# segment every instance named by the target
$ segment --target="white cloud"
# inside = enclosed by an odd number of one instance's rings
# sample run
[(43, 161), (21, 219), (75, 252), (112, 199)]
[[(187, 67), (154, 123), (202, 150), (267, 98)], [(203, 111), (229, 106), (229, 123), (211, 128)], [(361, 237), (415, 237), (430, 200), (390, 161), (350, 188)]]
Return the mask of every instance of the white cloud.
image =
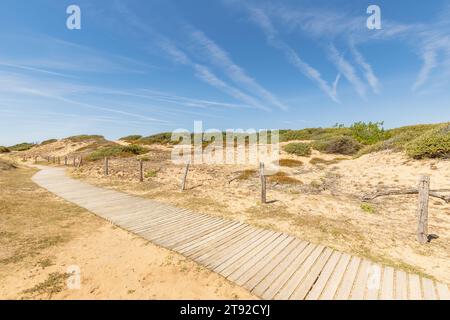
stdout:
[(212, 64), (222, 69), (227, 76), (234, 82), (240, 85), (248, 91), (260, 99), (269, 103), (283, 110), (287, 110), (289, 108), (278, 100), (274, 95), (264, 88), (254, 79), (247, 75), (245, 71), (239, 66), (233, 62), (228, 53), (218, 46), (215, 42), (210, 39), (202, 32), (198, 30), (195, 30), (191, 33), (191, 37), (197, 45), (198, 49), (210, 60)]
[(374, 73), (372, 66), (368, 63), (367, 63), (361, 53), (357, 50), (356, 46), (352, 43), (351, 45), (350, 43), (350, 48), (356, 62), (362, 69), (364, 73), (366, 79), (371, 88), (372, 88), (373, 92), (377, 94), (380, 93), (380, 86), (379, 81), (375, 74)]
[(344, 56), (340, 54), (334, 45), (329, 45), (329, 55), (330, 59), (343, 76), (352, 84), (355, 90), (361, 98), (366, 98), (366, 92), (367, 90), (365, 85), (362, 80), (358, 76), (356, 71), (352, 65), (346, 60), (345, 60)]
[(282, 51), (290, 63), (298, 69), (303, 74), (318, 85), (318, 87), (334, 101), (339, 102), (337, 95), (337, 86), (340, 76), (338, 76), (333, 86), (330, 86), (322, 77), (319, 71), (311, 66), (300, 58), (300, 56), (287, 44), (283, 41), (277, 38), (277, 32), (269, 18), (262, 9), (256, 8), (252, 8), (249, 10), (251, 19), (265, 34), (269, 44), (277, 49)]

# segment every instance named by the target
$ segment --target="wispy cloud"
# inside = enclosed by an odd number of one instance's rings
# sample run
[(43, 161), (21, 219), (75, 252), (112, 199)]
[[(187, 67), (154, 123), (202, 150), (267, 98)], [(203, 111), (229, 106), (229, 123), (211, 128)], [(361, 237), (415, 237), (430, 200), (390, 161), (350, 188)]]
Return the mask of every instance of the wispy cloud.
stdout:
[(254, 79), (247, 75), (247, 74), (242, 68), (232, 61), (228, 53), (220, 47), (213, 41), (206, 36), (202, 31), (197, 30), (193, 30), (190, 35), (191, 37), (197, 45), (202, 53), (217, 67), (223, 70), (226, 75), (235, 83), (242, 86), (244, 88), (260, 99), (269, 103), (283, 110), (287, 110), (289, 108), (276, 98), (273, 94), (263, 87)]
[[(220, 78), (207, 66), (198, 62), (189, 56), (186, 51), (182, 49), (180, 44), (176, 44), (171, 39), (157, 31), (152, 27), (148, 25), (143, 21), (122, 2), (116, 1), (116, 6), (120, 13), (126, 16), (131, 25), (139, 31), (146, 33), (154, 39), (160, 49), (174, 62), (192, 68), (196, 77), (202, 81), (241, 102), (254, 108), (270, 111), (271, 109), (256, 98), (231, 85), (224, 80)], [(225, 60), (219, 60), (220, 54), (226, 53), (216, 45), (215, 57), (218, 58), (214, 61), (221, 64), (224, 63), (234, 67), (232, 71), (230, 70), (229, 76), (232, 75), (232, 79), (238, 82), (244, 82), (256, 92), (272, 101), (276, 101), (281, 106), (285, 107), (275, 99), (271, 94), (256, 83), (256, 81), (247, 76), (244, 72), (227, 57)], [(205, 36), (202, 40), (199, 33), (197, 34), (197, 41), (208, 39)], [(211, 40), (208, 44), (212, 45), (207, 49), (212, 49), (214, 44)]]
[(206, 66), (192, 61), (185, 52), (180, 49), (173, 43), (166, 39), (160, 43), (160, 47), (172, 58), (174, 62), (189, 66), (194, 70), (197, 77), (206, 83), (218, 89), (236, 99), (256, 108), (268, 111), (271, 110), (262, 104), (256, 99), (236, 88), (228, 84), (217, 76)]
[(283, 41), (277, 38), (277, 32), (269, 18), (261, 8), (249, 8), (249, 11), (251, 19), (257, 26), (259, 26), (264, 33), (269, 44), (277, 49), (281, 50), (285, 55), (289, 62), (299, 70), (303, 74), (315, 83), (326, 94), (335, 102), (339, 102), (337, 94), (337, 85), (341, 76), (337, 77), (333, 86), (330, 86), (322, 77), (319, 71), (301, 59), (299, 55), (287, 44)]
[(329, 45), (329, 58), (344, 77), (352, 84), (359, 96), (365, 99), (367, 90), (365, 85), (363, 81), (359, 77), (356, 71), (352, 65), (346, 60), (342, 54), (340, 54), (334, 45)]
[(357, 49), (354, 43), (350, 43), (350, 49), (354, 58), (356, 62), (360, 67), (363, 71), (366, 79), (371, 88), (372, 88), (373, 92), (377, 94), (380, 93), (380, 84), (378, 79), (374, 73), (372, 66), (368, 63), (365, 60), (363, 56)]

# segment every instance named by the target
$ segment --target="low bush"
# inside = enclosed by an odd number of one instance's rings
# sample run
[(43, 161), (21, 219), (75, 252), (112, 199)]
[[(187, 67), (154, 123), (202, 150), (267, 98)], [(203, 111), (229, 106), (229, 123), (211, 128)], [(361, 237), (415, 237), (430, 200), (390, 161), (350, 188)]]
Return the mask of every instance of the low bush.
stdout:
[(3, 146), (0, 146), (0, 153), (8, 153), (12, 151), (8, 148)]
[(310, 156), (312, 151), (310, 145), (305, 143), (291, 143), (283, 147), (283, 149), (284, 151), (290, 154), (293, 154), (299, 156), (308, 157)]
[(365, 145), (371, 145), (383, 140), (385, 140), (391, 136), (386, 132), (383, 127), (384, 122), (371, 122), (367, 123), (361, 122), (355, 122), (350, 128), (351, 135), (359, 142)]
[(11, 151), (26, 151), (34, 147), (36, 145), (32, 143), (21, 143), (7, 148)]
[(450, 124), (446, 124), (438, 128), (425, 133), (417, 138), (408, 143), (406, 147), (406, 153), (411, 157), (415, 159), (432, 158), (450, 158)]
[(68, 140), (72, 142), (81, 142), (93, 140), (105, 140), (103, 136), (99, 135), (75, 135), (77, 136), (72, 136), (65, 139), (66, 140)]
[(120, 141), (131, 142), (129, 143), (134, 142), (142, 138), (142, 136), (140, 135), (128, 135), (130, 136), (123, 137), (119, 139)]
[(146, 137), (142, 137), (134, 142), (141, 144), (147, 145), (158, 144), (177, 144), (177, 142), (171, 140), (172, 134), (173, 133), (167, 132), (163, 133), (162, 133)]
[(147, 149), (137, 145), (121, 146), (117, 145), (117, 146), (104, 147), (97, 150), (88, 155), (87, 160), (90, 161), (94, 161), (102, 159), (106, 157), (126, 157), (143, 154), (147, 152)]
[(42, 141), (40, 144), (41, 146), (53, 143), (59, 141), (56, 139), (50, 139), (48, 140)]
[(362, 147), (361, 143), (351, 137), (347, 136), (342, 136), (338, 137), (334, 137), (329, 139), (321, 140), (316, 141), (311, 144), (314, 149), (324, 153), (332, 154), (353, 155), (357, 153)]

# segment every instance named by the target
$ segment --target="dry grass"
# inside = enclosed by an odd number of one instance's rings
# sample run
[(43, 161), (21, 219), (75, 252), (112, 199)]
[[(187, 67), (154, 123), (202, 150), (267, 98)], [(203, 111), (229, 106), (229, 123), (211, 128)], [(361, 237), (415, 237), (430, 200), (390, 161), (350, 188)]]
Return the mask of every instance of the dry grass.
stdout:
[(250, 170), (246, 170), (242, 171), (236, 179), (239, 180), (247, 180), (253, 178), (257, 176), (257, 171), (252, 169), (248, 169)]
[(339, 163), (341, 161), (346, 160), (346, 158), (340, 157), (335, 158), (331, 160), (328, 160), (324, 159), (315, 157), (311, 159), (309, 163), (313, 165), (331, 165)]
[(283, 172), (280, 171), (273, 175), (269, 176), (268, 177), (268, 181), (272, 183), (276, 183), (286, 185), (294, 185), (303, 184), (303, 182), (299, 180), (288, 175), (287, 173)]
[(279, 161), (279, 165), (283, 167), (288, 167), (292, 168), (302, 166), (303, 164), (303, 162), (298, 160), (290, 159), (280, 159)]
[(76, 235), (67, 227), (83, 221), (82, 209), (57, 199), (33, 183), (30, 179), (35, 170), (21, 168), (4, 172), (0, 176), (1, 201), (0, 208), (0, 245), (3, 249), (0, 253), (0, 265), (4, 265), (33, 261), (39, 256), (40, 252), (48, 248), (68, 241)]

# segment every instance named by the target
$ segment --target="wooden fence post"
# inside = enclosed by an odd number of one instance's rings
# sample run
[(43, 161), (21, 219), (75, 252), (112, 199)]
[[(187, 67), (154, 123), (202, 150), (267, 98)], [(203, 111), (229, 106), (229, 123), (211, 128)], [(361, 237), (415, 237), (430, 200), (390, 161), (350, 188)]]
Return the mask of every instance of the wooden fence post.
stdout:
[(58, 155), (57, 160), (58, 165), (62, 164), (61, 163), (61, 160), (59, 156)]
[(64, 158), (64, 165), (67, 166), (68, 162), (68, 158), (66, 155)]
[(77, 168), (81, 167), (82, 163), (83, 163), (83, 159), (81, 155), (79, 158), (79, 160)]
[(107, 176), (109, 175), (109, 165), (108, 161), (109, 163), (108, 157), (105, 157), (104, 160), (104, 175)]
[(425, 175), (421, 175), (419, 179), (418, 193), (419, 195), (418, 212), (418, 223), (417, 238), (420, 243), (424, 244), (428, 242), (428, 211), (429, 199), (430, 181), (430, 177)]
[(144, 180), (143, 165), (143, 161), (141, 158), (139, 161), (140, 178), (140, 182), (143, 182)]
[(260, 164), (260, 170), (261, 188), (261, 202), (262, 204), (266, 204), (267, 203), (266, 198), (266, 178), (264, 170), (264, 164), (262, 161)]
[(76, 165), (76, 158), (74, 155), (73, 160), (73, 167), (77, 166)]
[(47, 156), (47, 160), (49, 164), (50, 162), (50, 156)]
[(186, 179), (188, 174), (190, 163), (191, 162), (187, 162), (184, 173), (181, 183), (181, 191), (184, 191), (185, 189), (186, 183)]
[(35, 156), (35, 164), (37, 164), (38, 160), (38, 156)]

